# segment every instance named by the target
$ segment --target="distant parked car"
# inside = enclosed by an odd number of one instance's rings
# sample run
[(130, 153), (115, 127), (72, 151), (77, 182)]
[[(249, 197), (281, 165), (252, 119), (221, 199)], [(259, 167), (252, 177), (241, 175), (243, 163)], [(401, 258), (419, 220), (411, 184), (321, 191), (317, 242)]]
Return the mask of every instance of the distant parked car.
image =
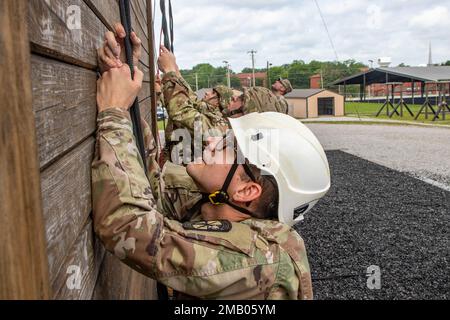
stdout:
[(157, 120), (160, 121), (166, 119), (168, 119), (168, 114), (166, 108), (160, 107), (158, 107), (157, 110)]

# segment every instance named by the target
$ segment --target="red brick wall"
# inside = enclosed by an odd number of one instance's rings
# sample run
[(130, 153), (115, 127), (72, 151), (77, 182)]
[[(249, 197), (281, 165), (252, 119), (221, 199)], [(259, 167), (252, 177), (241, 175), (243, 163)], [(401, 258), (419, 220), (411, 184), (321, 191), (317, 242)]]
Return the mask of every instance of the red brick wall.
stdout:
[(310, 88), (313, 89), (320, 89), (322, 88), (321, 83), (321, 75), (314, 75), (310, 77)]

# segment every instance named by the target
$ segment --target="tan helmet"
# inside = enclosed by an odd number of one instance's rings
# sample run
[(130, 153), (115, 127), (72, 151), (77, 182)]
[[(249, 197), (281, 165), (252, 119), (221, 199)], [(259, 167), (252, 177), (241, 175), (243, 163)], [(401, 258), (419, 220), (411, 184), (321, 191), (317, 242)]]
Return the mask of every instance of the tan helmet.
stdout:
[(282, 84), (286, 91), (285, 93), (287, 94), (293, 91), (293, 88), (290, 81), (287, 79), (280, 78), (276, 81), (278, 81)]
[(215, 87), (214, 86), (213, 90), (218, 96), (219, 100), (219, 104), (222, 111), (223, 110), (227, 109), (230, 103), (233, 96), (233, 90), (230, 88), (223, 85), (219, 85)]

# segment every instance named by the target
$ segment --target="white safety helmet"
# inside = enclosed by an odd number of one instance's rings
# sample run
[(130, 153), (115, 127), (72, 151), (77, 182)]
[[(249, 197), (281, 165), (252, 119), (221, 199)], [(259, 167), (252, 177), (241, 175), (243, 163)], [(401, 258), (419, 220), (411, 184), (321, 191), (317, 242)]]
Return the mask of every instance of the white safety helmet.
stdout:
[(314, 207), (321, 198), (329, 191), (331, 184), (330, 171), (328, 161), (322, 146), (311, 130), (299, 121), (287, 115), (279, 113), (269, 112), (265, 113), (252, 113), (237, 119), (229, 119), (241, 153), (250, 163), (258, 167), (265, 174), (273, 175), (277, 183), (279, 192), (279, 200), (278, 215), (279, 221), (291, 226), (303, 220), (305, 214)]

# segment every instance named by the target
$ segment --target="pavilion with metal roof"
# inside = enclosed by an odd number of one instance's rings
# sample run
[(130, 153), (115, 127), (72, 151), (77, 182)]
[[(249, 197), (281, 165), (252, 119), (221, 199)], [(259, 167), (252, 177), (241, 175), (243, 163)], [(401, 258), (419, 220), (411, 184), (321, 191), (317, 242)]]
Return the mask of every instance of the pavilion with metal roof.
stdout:
[(422, 83), (422, 96), (424, 95), (425, 85), (427, 83), (435, 83), (450, 82), (450, 66), (430, 66), (428, 67), (403, 67), (381, 68), (376, 68), (348, 77), (336, 81), (331, 85), (343, 85), (346, 92), (346, 85), (361, 85), (361, 99), (365, 101), (365, 90), (366, 86), (374, 84), (401, 83), (414, 83), (418, 82)]

